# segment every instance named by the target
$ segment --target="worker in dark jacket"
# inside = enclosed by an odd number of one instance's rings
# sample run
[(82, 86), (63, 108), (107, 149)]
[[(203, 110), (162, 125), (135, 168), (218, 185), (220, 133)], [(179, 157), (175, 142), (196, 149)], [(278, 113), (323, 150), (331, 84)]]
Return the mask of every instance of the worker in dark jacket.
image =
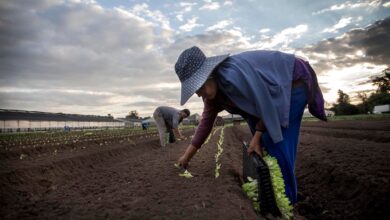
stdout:
[(297, 188), (295, 174), (295, 162), (301, 121), (305, 107), (308, 103), (309, 110), (313, 115), (322, 120), (326, 120), (324, 108), (324, 100), (314, 72), (309, 63), (293, 55), (276, 51), (267, 51), (261, 50), (245, 52), (231, 56), (227, 54), (213, 57), (206, 57), (198, 47), (193, 47), (184, 51), (179, 57), (174, 69), (181, 82), (181, 104), (183, 105), (194, 93), (203, 98), (204, 107), (200, 123), (190, 144), (183, 155), (179, 158), (178, 163), (185, 168), (196, 153), (210, 133), (217, 114), (226, 109), (229, 113), (241, 115), (247, 122), (253, 135), (249, 146), (248, 153), (256, 152), (262, 157), (264, 148), (272, 156), (276, 158), (281, 169), (284, 178), (286, 195), (293, 205), (297, 199)]

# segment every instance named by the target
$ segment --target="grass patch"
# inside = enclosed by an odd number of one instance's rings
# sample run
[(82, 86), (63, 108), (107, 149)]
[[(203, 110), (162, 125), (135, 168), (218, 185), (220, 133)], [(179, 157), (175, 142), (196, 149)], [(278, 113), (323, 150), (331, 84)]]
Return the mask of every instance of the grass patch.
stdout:
[[(330, 121), (349, 120), (381, 120), (390, 119), (390, 114), (360, 114), (358, 115), (343, 115), (328, 117), (329, 122)], [(303, 118), (302, 121), (320, 121), (319, 119), (312, 117), (308, 118)]]

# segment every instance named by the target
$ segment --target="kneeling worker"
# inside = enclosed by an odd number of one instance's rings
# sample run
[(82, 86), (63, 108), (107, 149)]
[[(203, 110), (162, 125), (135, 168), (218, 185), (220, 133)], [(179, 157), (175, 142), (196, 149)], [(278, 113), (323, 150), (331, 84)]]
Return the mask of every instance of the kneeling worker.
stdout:
[(190, 111), (187, 109), (180, 110), (170, 107), (164, 106), (160, 106), (154, 111), (153, 116), (155, 120), (158, 129), (160, 140), (161, 145), (162, 147), (166, 146), (166, 142), (167, 142), (165, 138), (167, 131), (170, 135), (170, 143), (175, 142), (175, 140), (174, 135), (182, 140), (184, 137), (181, 133), (178, 128), (178, 126), (182, 121), (185, 117), (186, 118), (190, 116)]

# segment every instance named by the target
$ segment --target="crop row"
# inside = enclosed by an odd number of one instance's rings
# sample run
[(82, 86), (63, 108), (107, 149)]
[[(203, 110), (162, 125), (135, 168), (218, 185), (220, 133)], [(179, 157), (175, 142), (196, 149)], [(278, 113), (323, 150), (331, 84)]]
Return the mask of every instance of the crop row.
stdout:
[(58, 132), (54, 133), (31, 133), (9, 134), (4, 134), (0, 136), (0, 147), (4, 148), (17, 147), (29, 147), (49, 145), (59, 145), (63, 144), (76, 143), (88, 141), (97, 141), (105, 139), (113, 139), (118, 138), (118, 139), (142, 135), (147, 135), (145, 136), (153, 135), (157, 132), (155, 128), (151, 128), (147, 130), (135, 129), (131, 129), (128, 128), (124, 129), (109, 129), (105, 130), (85, 131)]

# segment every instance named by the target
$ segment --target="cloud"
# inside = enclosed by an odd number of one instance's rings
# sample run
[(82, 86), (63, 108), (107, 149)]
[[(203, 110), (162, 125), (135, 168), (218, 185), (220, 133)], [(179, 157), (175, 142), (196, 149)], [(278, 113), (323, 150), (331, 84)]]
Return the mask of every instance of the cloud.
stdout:
[(141, 4), (134, 5), (132, 9), (130, 9), (130, 12), (140, 17), (150, 18), (149, 19), (154, 22), (151, 24), (155, 24), (155, 27), (160, 27), (164, 30), (173, 32), (172, 28), (170, 27), (170, 23), (168, 18), (160, 11), (158, 10), (153, 10), (155, 11), (150, 10), (148, 5), (145, 3)]
[(340, 19), (335, 25), (330, 28), (326, 28), (322, 31), (324, 32), (328, 32), (333, 33), (337, 32), (337, 30), (345, 27), (351, 23), (353, 18), (351, 17), (344, 17)]
[(180, 30), (187, 32), (191, 31), (196, 27), (200, 27), (204, 25), (200, 24), (197, 23), (198, 17), (194, 17), (192, 18), (188, 20), (187, 19), (187, 23), (179, 27)]
[(265, 28), (258, 31), (261, 33), (266, 33), (270, 31), (270, 29), (269, 28)]
[(184, 21), (184, 14), (188, 13), (192, 11), (193, 7), (197, 5), (197, 3), (181, 2), (180, 1), (179, 6), (182, 9), (179, 11), (177, 11), (173, 14), (176, 14), (176, 18), (181, 22)]
[[(140, 87), (137, 91), (141, 94), (149, 92), (145, 85), (157, 84), (163, 81), (172, 81), (177, 80), (172, 71), (172, 66), (161, 53), (161, 49), (170, 43), (170, 34), (164, 34), (169, 28), (166, 18), (157, 11), (151, 11), (145, 4), (130, 8), (123, 8), (103, 9), (97, 3), (57, 2), (52, 1), (12, 2), (0, 3), (1, 22), (0, 29), (0, 79), (0, 88), (17, 88), (14, 92), (2, 93), (2, 104), (10, 107), (19, 106), (25, 109), (47, 111), (51, 109), (56, 110), (61, 106), (63, 112), (71, 112), (79, 110), (86, 114), (109, 110), (111, 105), (115, 102), (117, 112), (129, 112), (121, 106), (131, 101), (137, 94), (131, 94), (133, 88)], [(170, 99), (172, 94), (162, 89), (158, 96), (159, 100)], [(96, 98), (96, 104), (94, 108), (87, 108), (81, 103), (92, 103)], [(87, 93), (97, 90), (107, 95)], [(85, 91), (87, 92), (72, 93), (63, 91)], [(27, 89), (35, 92), (22, 92)], [(178, 94), (174, 97), (178, 103)], [(48, 96), (55, 93), (56, 97)]]
[(317, 15), (322, 14), (327, 12), (343, 10), (349, 10), (363, 8), (367, 10), (371, 10), (380, 7), (381, 3), (381, 1), (379, 0), (371, 0), (367, 1), (364, 1), (355, 3), (351, 3), (350, 1), (345, 2), (345, 3), (333, 5), (331, 7), (320, 10), (312, 13), (312, 15)]
[(221, 29), (225, 29), (225, 28), (233, 23), (232, 20), (224, 20), (220, 21), (214, 25), (211, 26), (206, 29), (206, 31), (211, 31)]
[(179, 3), (180, 7), (182, 7), (184, 12), (188, 12), (192, 11), (192, 8), (197, 5), (197, 3), (181, 2)]
[(211, 0), (204, 0), (204, 5), (199, 8), (199, 10), (216, 10), (220, 8), (220, 4), (218, 2), (214, 2)]
[(262, 38), (258, 46), (260, 48), (267, 49), (271, 49), (276, 47), (277, 46), (285, 47), (286, 48), (289, 44), (295, 40), (300, 38), (301, 37), (303, 33), (307, 32), (308, 28), (309, 27), (305, 24), (301, 24), (294, 27), (284, 29), (279, 33), (275, 35), (272, 37), (266, 36), (262, 36)]
[[(24, 90), (16, 91), (18, 90), (10, 91), (0, 91), (0, 105), (4, 108), (20, 109), (33, 110), (37, 110), (36, 103), (42, 106), (46, 106), (43, 110), (47, 111), (62, 112), (66, 110), (73, 113), (78, 113), (81, 109), (86, 110), (89, 108), (90, 113), (100, 113), (95, 110), (102, 106), (108, 106), (115, 103), (110, 103), (110, 99), (111, 95), (107, 94), (96, 94), (80, 92), (59, 91), (47, 90), (42, 89), (42, 90)], [(76, 111), (72, 111), (71, 108), (77, 109)], [(32, 106), (27, 108), (26, 106)], [(92, 112), (91, 109), (95, 109)]]
[(341, 67), (349, 67), (358, 63), (371, 63), (377, 65), (390, 65), (390, 42), (387, 40), (390, 39), (390, 17), (387, 18), (377, 22), (363, 29), (354, 29), (340, 36), (341, 37), (327, 39), (303, 49), (303, 53), (310, 56), (310, 59), (314, 60), (322, 70), (326, 70), (332, 68), (332, 66)]
[[(206, 5), (208, 10), (231, 5), (233, 1), (207, 1), (200, 3), (180, 3), (173, 8), (178, 11), (165, 14), (146, 3), (136, 4), (129, 7), (122, 6), (105, 8), (94, 1), (35, 0), (37, 1), (0, 1), (0, 105), (4, 107), (43, 111), (49, 111), (88, 114), (103, 114), (112, 113), (116, 117), (125, 115), (131, 110), (137, 110), (142, 116), (151, 115), (157, 105), (170, 105), (179, 109), (180, 85), (174, 70), (174, 64), (182, 51), (194, 45), (198, 46), (209, 56), (229, 53), (233, 54), (247, 50), (260, 49), (291, 50), (290, 45), (308, 36), (309, 26), (304, 23), (287, 28), (275, 34), (275, 30), (252, 28), (250, 32), (242, 25), (236, 26), (231, 19), (218, 21), (205, 27), (203, 32), (191, 33), (198, 27), (202, 27), (194, 10)], [(336, 38), (325, 40), (304, 48), (294, 50), (298, 53), (304, 54), (312, 61), (321, 78), (341, 73), (331, 72), (332, 68), (351, 74), (359, 68), (368, 73), (365, 77), (389, 62), (388, 19), (366, 28), (353, 30)], [(201, 99), (194, 96), (186, 106), (200, 112), (203, 106)], [(321, 84), (329, 89), (332, 85)], [(341, 26), (346, 22), (336, 22)], [(197, 11), (202, 14), (210, 11)], [(341, 81), (348, 81), (347, 76)], [(275, 27), (268, 24), (264, 27)]]
[(382, 6), (386, 8), (389, 8), (390, 6), (390, 2), (385, 2), (385, 4), (384, 2)]
[(334, 101), (337, 96), (337, 89), (345, 90), (345, 92), (351, 92), (351, 96), (360, 91), (373, 89), (371, 83), (362, 83), (368, 81), (369, 78), (378, 74), (384, 69), (390, 65), (390, 42), (387, 40), (390, 39), (390, 16), (363, 29), (354, 29), (336, 38), (327, 39), (299, 50), (296, 54), (304, 54), (311, 62), (319, 76), (319, 81), (326, 81), (330, 83), (324, 86), (329, 90), (328, 99)]
[(233, 5), (233, 2), (228, 0), (226, 1), (224, 1), (223, 5), (225, 6), (229, 6)]
[(237, 27), (234, 27), (229, 29), (209, 31), (201, 34), (192, 35), (188, 36), (183, 36), (178, 38), (170, 45), (166, 49), (164, 53), (169, 61), (175, 62), (180, 53), (184, 50), (195, 45), (200, 47), (204, 53), (208, 56), (221, 55), (221, 54), (241, 52), (250, 49), (255, 49), (256, 45), (251, 43), (251, 39), (247, 36)]
[(183, 18), (183, 14), (177, 14), (176, 17), (179, 21), (183, 21), (184, 19)]

